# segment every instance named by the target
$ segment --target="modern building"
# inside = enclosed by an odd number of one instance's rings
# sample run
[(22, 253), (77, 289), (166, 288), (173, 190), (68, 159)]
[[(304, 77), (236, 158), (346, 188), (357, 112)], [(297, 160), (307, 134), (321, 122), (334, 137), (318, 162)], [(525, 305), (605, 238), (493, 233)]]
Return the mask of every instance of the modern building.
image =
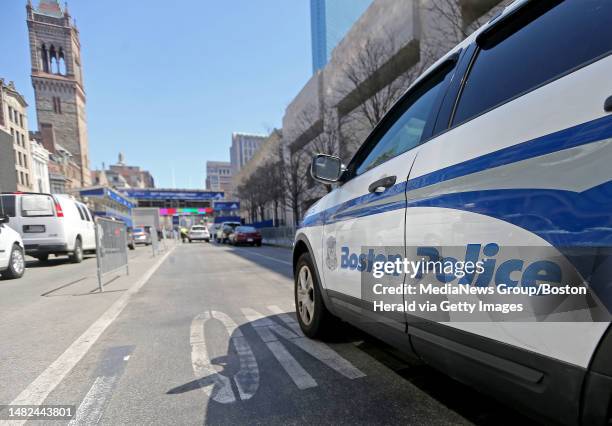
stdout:
[(253, 156), (267, 137), (266, 135), (242, 133), (234, 132), (236, 133), (232, 133), (232, 143), (230, 149), (230, 161), (232, 169), (232, 174), (237, 174), (242, 168)]
[[(59, 144), (72, 155), (72, 160), (79, 168), (79, 187), (90, 186), (90, 180), (86, 108), (86, 97), (84, 87), (79, 32), (66, 7), (62, 8), (57, 0), (40, 0), (37, 7), (33, 6), (31, 0), (26, 5), (32, 70), (31, 75), (34, 90), (38, 124), (38, 128), (42, 135), (44, 147), (52, 154), (57, 150), (55, 144)], [(50, 130), (55, 134), (55, 141), (47, 140)]]
[[(242, 185), (261, 167), (265, 167), (270, 163), (280, 161), (281, 157), (282, 134), (281, 130), (274, 129), (247, 164), (241, 169), (239, 173), (233, 176), (232, 183), (233, 188), (238, 188)], [(271, 204), (264, 209), (262, 213), (264, 217), (260, 218), (262, 222), (268, 220), (275, 225), (286, 222), (287, 213), (283, 207), (279, 205), (276, 206)], [(251, 210), (248, 202), (239, 203), (240, 210), (239, 214), (244, 221), (248, 223), (256, 222), (253, 217), (253, 211)], [(234, 199), (241, 201), (238, 196)]]
[(12, 161), (7, 162), (6, 167), (10, 167), (15, 175), (16, 179), (16, 190), (21, 191), (31, 191), (33, 187), (32, 168), (31, 161), (30, 144), (28, 134), (27, 107), (28, 106), (23, 97), (16, 89), (12, 81), (5, 85), (4, 79), (0, 79), (0, 128), (11, 135), (13, 142), (13, 152), (11, 155)]
[(49, 193), (50, 191), (49, 169), (48, 166), (50, 158), (50, 153), (45, 149), (43, 145), (34, 139), (30, 140), (31, 154), (32, 177), (33, 181), (33, 188), (34, 192)]
[(313, 73), (315, 73), (326, 65), (331, 56), (331, 52), (335, 47), (344, 37), (355, 22), (364, 12), (372, 2), (374, 0), (311, 0), (311, 31), (312, 59)]
[(206, 177), (205, 184), (206, 190), (213, 191), (223, 191), (229, 198), (233, 193), (232, 178), (233, 176), (231, 162), (215, 161), (206, 161)]

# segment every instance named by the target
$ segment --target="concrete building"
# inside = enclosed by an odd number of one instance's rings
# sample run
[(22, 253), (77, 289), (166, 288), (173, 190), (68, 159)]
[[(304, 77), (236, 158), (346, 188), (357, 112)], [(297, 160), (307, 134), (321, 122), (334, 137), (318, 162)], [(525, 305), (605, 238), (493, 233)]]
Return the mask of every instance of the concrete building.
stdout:
[[(327, 150), (348, 162), (370, 132), (377, 120), (364, 114), (364, 106), (370, 108), (369, 113), (376, 110), (382, 115), (419, 75), (454, 46), (512, 1), (506, 0), (374, 0), (332, 51), (328, 64), (312, 76), (286, 109), (283, 119), (283, 150), (285, 157), (301, 152), (306, 157), (320, 149), (321, 138), (334, 145)], [(327, 192), (322, 185), (311, 185), (302, 195), (302, 211)], [(303, 161), (304, 167), (308, 167), (308, 161)]]
[(231, 197), (233, 193), (232, 177), (233, 177), (231, 164), (230, 162), (216, 161), (206, 161), (206, 170), (205, 189), (211, 191), (223, 191), (226, 195), (226, 197)]
[(6, 84), (4, 80), (0, 78), (0, 128), (11, 135), (13, 142), (13, 152), (10, 156), (11, 160), (6, 160), (6, 165), (3, 165), (12, 169), (16, 179), (16, 190), (21, 191), (32, 191), (33, 185), (30, 146), (28, 134), (27, 105), (23, 97), (16, 89), (12, 81)]
[[(42, 134), (44, 147), (52, 154), (56, 151), (56, 142), (72, 155), (72, 161), (78, 166), (80, 174), (77, 187), (89, 186), (90, 181), (86, 109), (86, 97), (84, 89), (79, 32), (70, 15), (67, 8), (62, 8), (57, 0), (40, 0), (36, 8), (29, 0), (26, 7), (32, 70), (31, 75), (35, 96), (38, 126)], [(55, 141), (48, 140), (49, 130), (55, 133)]]
[(363, 13), (372, 2), (372, 0), (310, 0), (311, 26), (312, 66), (314, 73), (323, 68), (330, 59), (332, 51), (335, 47), (346, 34), (355, 22)]
[(45, 149), (43, 145), (34, 139), (30, 140), (31, 154), (32, 177), (33, 181), (33, 188), (34, 192), (49, 193), (50, 191), (49, 170), (48, 166), (50, 158), (50, 153)]
[(12, 192), (17, 191), (17, 175), (15, 171), (15, 160), (13, 144), (13, 137), (4, 130), (0, 129), (0, 192)]
[(252, 157), (266, 138), (266, 135), (242, 133), (235, 132), (237, 133), (232, 133), (232, 144), (230, 148), (230, 161), (232, 169), (232, 173), (235, 174), (239, 172), (242, 168)]
[[(272, 162), (279, 161), (281, 156), (282, 132), (275, 128), (268, 137), (263, 142), (258, 150), (244, 167), (237, 174), (233, 176), (232, 183), (233, 188), (238, 188), (251, 177), (256, 170)], [(263, 220), (272, 219), (277, 223), (285, 223), (287, 217), (287, 213), (281, 205), (275, 212), (273, 205), (266, 206)], [(248, 209), (248, 203), (240, 203), (240, 215), (246, 222), (250, 222), (251, 213)], [(240, 198), (234, 197), (238, 200)]]

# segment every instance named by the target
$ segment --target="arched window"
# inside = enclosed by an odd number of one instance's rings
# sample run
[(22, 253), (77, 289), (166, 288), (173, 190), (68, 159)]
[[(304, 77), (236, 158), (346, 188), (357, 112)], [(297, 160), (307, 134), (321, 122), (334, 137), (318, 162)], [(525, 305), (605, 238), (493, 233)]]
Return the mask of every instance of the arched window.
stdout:
[(58, 68), (59, 74), (64, 75), (68, 74), (67, 73), (66, 68), (66, 64), (63, 50), (60, 46), (58, 57), (59, 57), (58, 62)]
[(57, 53), (54, 46), (52, 44), (49, 50), (50, 62), (50, 72), (54, 74), (58, 74), (58, 62)]
[(41, 59), (43, 72), (49, 73), (50, 69), (49, 64), (49, 60), (48, 56), (47, 49), (44, 43), (43, 42), (41, 49)]

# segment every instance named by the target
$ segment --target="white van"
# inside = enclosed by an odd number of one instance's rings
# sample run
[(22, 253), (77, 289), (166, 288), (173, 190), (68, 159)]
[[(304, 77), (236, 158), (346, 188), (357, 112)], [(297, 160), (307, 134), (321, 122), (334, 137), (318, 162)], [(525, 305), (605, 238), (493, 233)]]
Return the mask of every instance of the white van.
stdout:
[(95, 226), (92, 214), (86, 206), (67, 195), (54, 195), (38, 193), (5, 193), (1, 195), (5, 213), (9, 218), (9, 226), (21, 234), (25, 248), (26, 254), (45, 262), (50, 254), (59, 255), (69, 255), (74, 264), (82, 261), (84, 252), (94, 252), (96, 247), (95, 238)]
[[(420, 358), (428, 364), (549, 424), (612, 425), (612, 160), (612, 0), (539, 1), (517, 1), (445, 55), (414, 83), (379, 123), (345, 167), (339, 157), (317, 155), (311, 169), (314, 178), (336, 187), (307, 211), (296, 235), (294, 250), (295, 299), (300, 326), (308, 337), (317, 337), (334, 330), (334, 318), (341, 318)], [(379, 280), (374, 269), (403, 258), (446, 266), (435, 274), (413, 267), (413, 273), (393, 270)], [(464, 276), (454, 273), (473, 259), (484, 268)], [(511, 299), (503, 294), (509, 288), (523, 292), (537, 291), (537, 295)], [(547, 289), (581, 291), (552, 298), (545, 296)]]

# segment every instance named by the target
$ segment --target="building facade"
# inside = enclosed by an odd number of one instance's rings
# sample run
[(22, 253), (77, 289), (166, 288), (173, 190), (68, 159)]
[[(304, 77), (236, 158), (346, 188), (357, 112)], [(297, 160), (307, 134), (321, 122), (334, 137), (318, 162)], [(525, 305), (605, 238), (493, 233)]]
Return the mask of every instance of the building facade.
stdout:
[(33, 187), (32, 166), (31, 161), (30, 144), (28, 134), (27, 105), (22, 95), (17, 91), (13, 82), (6, 83), (0, 78), (0, 128), (11, 135), (13, 142), (14, 155), (10, 156), (14, 159), (12, 169), (16, 176), (17, 188), (18, 191), (31, 191)]
[(312, 61), (313, 73), (315, 73), (326, 65), (334, 48), (346, 34), (355, 22), (364, 12), (373, 0), (311, 0), (310, 6), (311, 18), (311, 31)]
[(0, 192), (12, 192), (17, 191), (17, 182), (15, 168), (15, 161), (13, 143), (13, 137), (7, 132), (0, 128)]
[[(72, 154), (72, 160), (79, 166), (80, 172), (78, 186), (82, 187), (90, 185), (86, 108), (86, 98), (84, 89), (81, 56), (81, 49), (78, 29), (72, 20), (67, 8), (62, 8), (57, 0), (40, 0), (37, 8), (29, 0), (26, 6), (32, 69), (31, 74), (35, 97), (38, 125), (43, 137), (43, 144), (47, 150), (54, 154), (56, 142)], [(55, 133), (55, 143), (47, 139), (43, 128), (51, 129)]]
[(94, 185), (107, 185), (117, 189), (137, 188), (135, 189), (154, 188), (155, 186), (153, 177), (149, 171), (143, 170), (140, 167), (127, 165), (125, 163), (123, 154), (119, 152), (118, 162), (112, 165), (107, 169), (103, 166), (102, 170), (95, 170), (91, 172), (91, 180)]
[(259, 148), (266, 138), (267, 136), (265, 135), (242, 133), (237, 132), (232, 134), (232, 143), (230, 149), (230, 161), (233, 174), (237, 174), (252, 157)]
[(32, 173), (33, 179), (33, 189), (35, 192), (48, 193), (50, 192), (49, 169), (48, 167), (50, 156), (49, 152), (45, 149), (43, 145), (34, 139), (30, 140)]
[(215, 161), (206, 161), (206, 172), (205, 189), (211, 191), (222, 191), (230, 198), (233, 193), (232, 177), (233, 177), (231, 162)]

